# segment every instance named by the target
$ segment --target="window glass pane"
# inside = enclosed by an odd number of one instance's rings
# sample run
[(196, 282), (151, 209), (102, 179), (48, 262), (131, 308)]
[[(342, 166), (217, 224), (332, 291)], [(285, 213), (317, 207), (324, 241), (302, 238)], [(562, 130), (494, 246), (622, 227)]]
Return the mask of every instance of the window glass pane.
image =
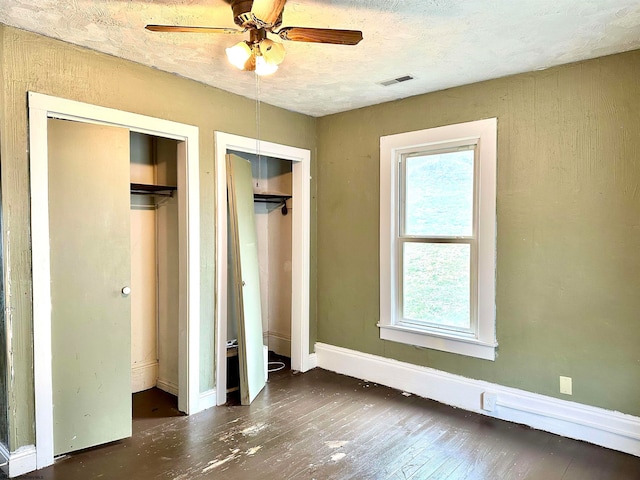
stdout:
[(403, 319), (457, 328), (470, 328), (470, 244), (409, 243), (404, 243), (402, 284), (403, 290)]
[(474, 150), (406, 157), (405, 184), (404, 196), (405, 201), (404, 234), (424, 236), (472, 236), (473, 214), (473, 196)]

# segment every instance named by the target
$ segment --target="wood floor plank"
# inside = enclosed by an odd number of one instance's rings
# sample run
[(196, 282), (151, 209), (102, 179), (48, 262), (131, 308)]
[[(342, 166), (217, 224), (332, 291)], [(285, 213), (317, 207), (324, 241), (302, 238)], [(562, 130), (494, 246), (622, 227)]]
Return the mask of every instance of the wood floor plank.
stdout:
[[(350, 463), (349, 472), (340, 471), (340, 478), (372, 478), (362, 474), (356, 466), (370, 466), (371, 462), (370, 453), (379, 452), (381, 439), (389, 440), (388, 426), (396, 423), (398, 414), (397, 405), (389, 401), (388, 394), (383, 397), (380, 397), (378, 402), (367, 403), (357, 415), (350, 418), (349, 423), (332, 428), (326, 444), (331, 450), (325, 450), (326, 458), (333, 460), (324, 462), (323, 466), (316, 464), (311, 468), (307, 469), (307, 473), (316, 472), (321, 468), (323, 476), (330, 475), (331, 471), (336, 470), (331, 465), (339, 460)], [(298, 472), (297, 477), (304, 478), (304, 467), (302, 472)], [(374, 391), (370, 391), (367, 396), (370, 402)], [(383, 392), (388, 389), (381, 390)]]
[(228, 405), (213, 408), (192, 416), (180, 416), (167, 396), (147, 394), (149, 398), (134, 400), (134, 405), (142, 404), (135, 419), (132, 438), (69, 455), (47, 468), (23, 477), (47, 480), (127, 479), (216, 480), (288, 479), (311, 480), (382, 479), (405, 480), (534, 479), (547, 480), (640, 479), (640, 458), (464, 411), (367, 382), (316, 369), (300, 375), (287, 370), (271, 374), (265, 389), (250, 406)]
[[(293, 439), (296, 443), (297, 455), (291, 461), (286, 471), (278, 473), (291, 473), (294, 478), (305, 472), (317, 472), (319, 468), (323, 467), (323, 478), (330, 474), (332, 464), (343, 458), (345, 448), (353, 444), (354, 435), (359, 441), (364, 437), (357, 432), (366, 431), (371, 421), (379, 417), (389, 406), (380, 407), (388, 393), (388, 389), (379, 392), (367, 391), (366, 397), (362, 398), (355, 389), (351, 395), (352, 403), (349, 408), (349, 414), (344, 416), (333, 416), (323, 419), (317, 424), (308, 426), (307, 430), (297, 432)], [(343, 396), (352, 392), (342, 392)]]

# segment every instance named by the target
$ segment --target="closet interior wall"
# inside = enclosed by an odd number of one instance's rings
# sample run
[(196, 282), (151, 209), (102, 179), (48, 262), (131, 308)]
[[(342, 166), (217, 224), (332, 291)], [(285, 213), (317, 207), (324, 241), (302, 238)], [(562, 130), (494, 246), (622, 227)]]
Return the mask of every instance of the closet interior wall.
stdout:
[[(132, 330), (131, 341), (132, 393), (148, 389), (155, 386), (174, 395), (178, 394), (178, 221), (177, 196), (143, 195), (131, 194), (131, 324)], [(177, 141), (131, 132), (131, 183), (177, 186)]]
[[(261, 306), (263, 314), (263, 339), (269, 350), (287, 357), (291, 356), (291, 316), (292, 302), (291, 264), (292, 242), (292, 214), (282, 215), (282, 204), (256, 202), (255, 207), (261, 291)], [(254, 185), (254, 193), (292, 195), (292, 161), (235, 151), (230, 152), (250, 161), (252, 165), (252, 174)], [(290, 198), (286, 203), (288, 210), (295, 208), (294, 204), (295, 198)], [(230, 321), (227, 332), (236, 332), (236, 327)], [(229, 339), (236, 338), (228, 335)]]

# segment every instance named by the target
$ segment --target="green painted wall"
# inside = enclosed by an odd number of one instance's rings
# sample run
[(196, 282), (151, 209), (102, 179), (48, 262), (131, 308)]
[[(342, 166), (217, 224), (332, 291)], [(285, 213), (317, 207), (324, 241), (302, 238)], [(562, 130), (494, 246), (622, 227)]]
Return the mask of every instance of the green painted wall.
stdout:
[[(5, 292), (4, 286), (5, 282), (4, 271), (0, 273), (0, 442), (8, 447), (8, 413), (7, 382), (8, 378), (7, 357), (7, 335), (4, 304)], [(2, 127), (3, 119), (6, 117), (4, 95), (4, 78), (3, 69), (0, 69), (0, 181), (2, 177), (2, 173), (3, 139), (3, 131)], [(4, 245), (2, 236), (0, 236), (0, 265), (4, 265)], [(4, 231), (2, 219), (2, 189), (0, 184), (0, 231)], [(3, 42), (0, 41), (0, 58), (3, 58)]]
[[(32, 332), (29, 179), (27, 120), (27, 90), (199, 126), (200, 131), (201, 253), (201, 365), (201, 390), (207, 390), (214, 385), (213, 327), (214, 311), (215, 245), (214, 130), (252, 137), (256, 136), (255, 103), (251, 100), (173, 75), (38, 35), (0, 25), (0, 73), (4, 79), (0, 124), (3, 206), (4, 272), (6, 279), (6, 330), (10, 332), (8, 348), (11, 353), (6, 370), (11, 372), (7, 388), (9, 428), (8, 443), (11, 451), (34, 442), (34, 412), (33, 355)], [(312, 175), (315, 179), (315, 149), (316, 119), (262, 104), (261, 113), (260, 137), (265, 140), (310, 149), (312, 153)], [(312, 246), (311, 333), (315, 334), (315, 283), (313, 270), (315, 263), (315, 240)], [(315, 211), (315, 182), (312, 180), (312, 212)], [(311, 236), (315, 239), (315, 224)], [(220, 68), (233, 68), (222, 64)]]
[[(640, 239), (640, 50), (537, 72), (489, 81), (325, 117), (318, 120), (317, 284), (319, 341), (495, 383), (640, 416)], [(498, 359), (493, 362), (379, 340), (379, 315), (379, 136), (480, 119), (498, 117), (497, 270), (497, 317)], [(573, 397), (559, 395), (559, 375), (573, 377)]]

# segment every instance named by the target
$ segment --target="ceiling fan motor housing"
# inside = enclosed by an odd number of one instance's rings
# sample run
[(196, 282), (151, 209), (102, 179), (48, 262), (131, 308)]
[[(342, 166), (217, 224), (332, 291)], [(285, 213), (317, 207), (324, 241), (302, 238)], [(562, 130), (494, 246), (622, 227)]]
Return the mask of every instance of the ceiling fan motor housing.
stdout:
[(282, 22), (282, 12), (273, 25), (266, 26), (259, 21), (251, 12), (253, 4), (253, 0), (232, 0), (231, 6), (234, 18), (234, 23), (239, 26), (249, 29), (266, 27), (270, 30), (279, 26)]
[(250, 30), (250, 38), (249, 43), (255, 45), (259, 44), (260, 42), (266, 38), (266, 32), (265, 30), (260, 28), (261, 29), (254, 29)]
[(253, 0), (234, 0), (231, 5), (233, 13), (235, 23), (240, 26), (244, 26), (246, 20), (250, 17), (250, 13), (253, 2)]

